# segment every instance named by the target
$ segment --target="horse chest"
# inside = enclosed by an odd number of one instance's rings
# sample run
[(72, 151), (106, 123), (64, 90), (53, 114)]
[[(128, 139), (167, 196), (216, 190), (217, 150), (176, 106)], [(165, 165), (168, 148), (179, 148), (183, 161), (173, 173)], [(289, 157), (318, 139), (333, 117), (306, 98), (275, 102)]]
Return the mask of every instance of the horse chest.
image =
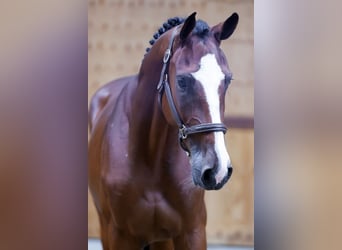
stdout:
[(170, 201), (158, 191), (144, 191), (131, 203), (130, 209), (126, 210), (126, 219), (125, 223), (131, 233), (132, 234), (138, 237), (144, 238), (149, 241), (166, 239), (174, 236), (180, 233), (182, 225), (182, 216), (178, 210), (173, 206), (172, 206)]

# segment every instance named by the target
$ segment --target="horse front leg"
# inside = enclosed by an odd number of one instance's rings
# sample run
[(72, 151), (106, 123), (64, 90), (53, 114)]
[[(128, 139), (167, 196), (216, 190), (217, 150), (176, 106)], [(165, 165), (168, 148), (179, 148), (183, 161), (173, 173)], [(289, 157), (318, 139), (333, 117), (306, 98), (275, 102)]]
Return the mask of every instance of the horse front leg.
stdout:
[(115, 227), (113, 222), (103, 221), (102, 220), (101, 227), (101, 238), (103, 249), (104, 250), (141, 250), (143, 246), (142, 243), (135, 238), (122, 232)]
[(205, 226), (199, 228), (197, 228), (189, 232), (186, 232), (182, 234), (173, 240), (175, 248), (173, 249), (178, 250), (206, 250), (207, 248)]

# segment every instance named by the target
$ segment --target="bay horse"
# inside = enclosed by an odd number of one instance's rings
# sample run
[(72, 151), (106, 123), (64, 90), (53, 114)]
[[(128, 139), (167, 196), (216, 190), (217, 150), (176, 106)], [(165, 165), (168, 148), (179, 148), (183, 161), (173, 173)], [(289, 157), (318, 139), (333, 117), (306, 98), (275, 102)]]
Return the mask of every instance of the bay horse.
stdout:
[(231, 162), (225, 146), (224, 135), (226, 128), (222, 122), (225, 106), (225, 94), (232, 77), (225, 55), (219, 46), (222, 40), (229, 38), (236, 28), (239, 19), (238, 14), (234, 13), (224, 21), (212, 27), (202, 20), (196, 20), (195, 12), (185, 19), (177, 18), (170, 19), (155, 35), (144, 57), (138, 74), (112, 81), (98, 90), (91, 100), (89, 115), (90, 136), (89, 145), (89, 187), (99, 216), (103, 249), (108, 250), (152, 249), (201, 250), (206, 249), (206, 210), (204, 200), (204, 190), (219, 190), (228, 180), (232, 173)]

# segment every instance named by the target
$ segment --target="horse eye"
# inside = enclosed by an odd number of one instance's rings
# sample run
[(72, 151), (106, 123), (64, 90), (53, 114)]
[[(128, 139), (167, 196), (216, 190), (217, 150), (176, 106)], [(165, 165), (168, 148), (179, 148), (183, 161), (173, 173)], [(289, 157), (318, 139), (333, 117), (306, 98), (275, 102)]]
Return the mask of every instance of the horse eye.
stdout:
[(177, 84), (179, 88), (183, 91), (186, 90), (186, 89), (189, 84), (191, 80), (189, 77), (183, 76), (178, 76), (176, 78), (177, 80)]

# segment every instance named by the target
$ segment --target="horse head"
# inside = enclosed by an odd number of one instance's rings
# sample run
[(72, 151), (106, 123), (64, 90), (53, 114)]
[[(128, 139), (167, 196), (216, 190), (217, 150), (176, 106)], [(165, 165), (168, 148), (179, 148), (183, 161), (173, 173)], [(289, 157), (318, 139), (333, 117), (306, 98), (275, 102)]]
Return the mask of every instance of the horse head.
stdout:
[(236, 28), (238, 21), (238, 16), (235, 12), (223, 22), (211, 27), (205, 22), (195, 18), (196, 13), (192, 13), (183, 23), (170, 30), (158, 39), (149, 53), (156, 53), (163, 54), (164, 65), (161, 74), (158, 89), (161, 93), (160, 98), (162, 113), (170, 126), (178, 126), (181, 134), (182, 127), (189, 130), (187, 135), (180, 135), (181, 144), (184, 150), (188, 152), (192, 173), (194, 184), (208, 190), (219, 189), (228, 181), (232, 173), (231, 161), (226, 148), (224, 138), (225, 128), (223, 124), (225, 104), (225, 95), (232, 78), (226, 57), (220, 47), (221, 41), (229, 38)]

